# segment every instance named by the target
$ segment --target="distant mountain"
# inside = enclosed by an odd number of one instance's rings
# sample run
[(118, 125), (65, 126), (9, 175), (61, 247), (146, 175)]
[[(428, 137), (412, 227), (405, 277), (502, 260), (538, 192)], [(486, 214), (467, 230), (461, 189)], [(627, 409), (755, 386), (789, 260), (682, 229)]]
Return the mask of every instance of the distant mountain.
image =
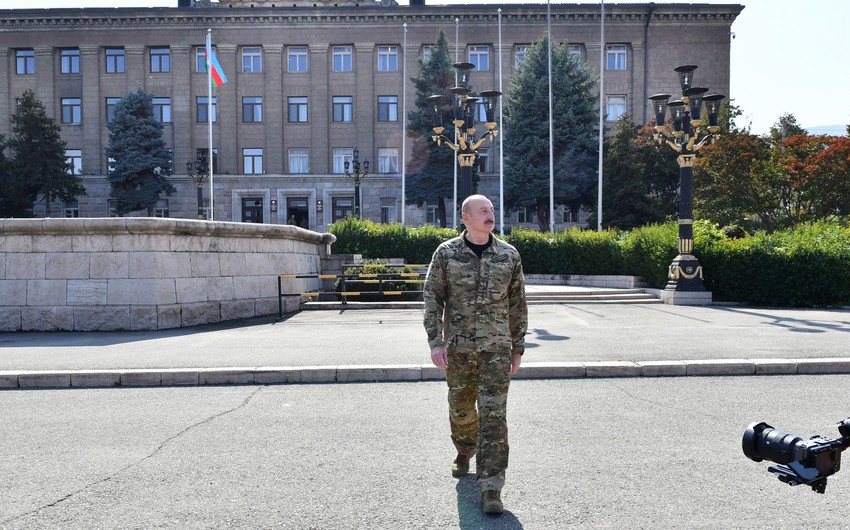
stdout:
[(811, 135), (821, 135), (844, 136), (847, 134), (847, 125), (822, 125), (824, 126), (806, 127), (807, 132)]

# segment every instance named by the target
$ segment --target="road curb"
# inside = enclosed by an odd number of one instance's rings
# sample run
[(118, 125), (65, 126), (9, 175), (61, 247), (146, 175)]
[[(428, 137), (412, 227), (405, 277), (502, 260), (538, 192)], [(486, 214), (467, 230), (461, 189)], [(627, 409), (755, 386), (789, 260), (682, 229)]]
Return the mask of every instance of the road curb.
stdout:
[[(0, 389), (146, 387), (169, 386), (250, 385), (283, 384), (401, 382), (430, 381), (445, 379), (443, 370), (430, 365), (338, 365), (333, 366), (197, 368), (165, 369), (13, 371), (0, 371)], [(749, 359), (619, 362), (525, 362), (515, 379), (539, 379), (714, 376), (850, 374), (850, 358), (816, 358), (812, 359)]]

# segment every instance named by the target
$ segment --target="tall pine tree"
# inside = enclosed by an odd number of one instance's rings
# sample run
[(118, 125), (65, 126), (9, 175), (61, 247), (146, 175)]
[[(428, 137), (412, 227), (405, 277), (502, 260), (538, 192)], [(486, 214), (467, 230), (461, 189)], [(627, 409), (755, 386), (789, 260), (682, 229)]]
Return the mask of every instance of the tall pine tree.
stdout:
[(120, 215), (139, 210), (147, 210), (149, 216), (153, 215), (154, 208), (162, 193), (169, 195), (177, 191), (166, 178), (172, 171), (171, 155), (163, 140), (163, 125), (153, 116), (152, 95), (139, 90), (122, 98), (116, 105), (114, 119), (108, 123), (110, 134), (107, 154), (112, 160), (109, 176), (113, 196), (117, 201), (116, 212)]
[[(529, 48), (524, 61), (512, 78), (504, 109), (505, 203), (508, 208), (525, 207), (536, 210), (538, 223), (541, 231), (549, 230), (549, 151), (548, 68), (548, 39), (545, 35)], [(573, 211), (592, 202), (591, 192), (595, 184), (598, 159), (598, 138), (595, 82), (588, 68), (570, 56), (568, 44), (562, 43), (552, 47), (552, 69), (554, 189), (554, 203), (567, 205)]]
[(454, 86), (455, 76), (450, 57), (445, 33), (441, 30), (427, 60), (419, 59), (420, 75), (416, 78), (411, 78), (416, 90), (416, 109), (408, 113), (407, 135), (411, 140), (411, 159), (406, 168), (408, 178), (406, 192), (406, 203), (420, 206), (431, 200), (436, 200), (438, 207), (438, 219), (440, 227), (446, 227), (446, 197), (450, 202), (453, 195), (453, 165), (455, 161), (454, 152), (444, 145), (438, 147), (432, 139), (432, 116), (430, 108), (425, 102), (425, 98), (437, 94), (450, 97), (449, 88)]
[(61, 129), (47, 113), (43, 104), (32, 90), (27, 90), (21, 96), (16, 114), (12, 116), (13, 136), (7, 144), (13, 153), (9, 161), (0, 160), (0, 184), (4, 188), (0, 202), (0, 216), (33, 216), (33, 204), (40, 198), (46, 202), (48, 215), (50, 204), (56, 199), (67, 201), (86, 193), (80, 178), (74, 174), (66, 156), (66, 144), (61, 135)]

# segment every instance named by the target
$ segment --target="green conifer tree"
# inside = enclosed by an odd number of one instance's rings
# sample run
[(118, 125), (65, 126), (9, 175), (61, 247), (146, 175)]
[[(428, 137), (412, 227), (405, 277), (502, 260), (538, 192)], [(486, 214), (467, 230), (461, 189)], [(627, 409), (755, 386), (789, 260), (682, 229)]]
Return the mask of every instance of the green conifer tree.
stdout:
[(152, 96), (140, 89), (122, 98), (116, 105), (114, 119), (108, 123), (110, 134), (107, 154), (111, 161), (109, 176), (113, 197), (117, 200), (116, 213), (120, 215), (139, 210), (146, 210), (151, 217), (156, 204), (162, 194), (170, 195), (176, 191), (166, 177), (172, 173), (172, 157), (163, 140), (163, 126), (153, 115)]

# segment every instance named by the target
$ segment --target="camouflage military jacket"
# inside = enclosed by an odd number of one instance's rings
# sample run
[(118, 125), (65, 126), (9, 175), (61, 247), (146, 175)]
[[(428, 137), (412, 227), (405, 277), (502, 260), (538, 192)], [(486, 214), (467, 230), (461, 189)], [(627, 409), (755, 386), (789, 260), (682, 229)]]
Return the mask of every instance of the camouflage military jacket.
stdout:
[(519, 254), (514, 247), (494, 237), (480, 259), (464, 242), (465, 233), (441, 244), (433, 255), (424, 286), (424, 322), (430, 347), (445, 346), (449, 349), (467, 349), (510, 348), (513, 353), (524, 353), (524, 338), (527, 328), (527, 312), (522, 265)]

